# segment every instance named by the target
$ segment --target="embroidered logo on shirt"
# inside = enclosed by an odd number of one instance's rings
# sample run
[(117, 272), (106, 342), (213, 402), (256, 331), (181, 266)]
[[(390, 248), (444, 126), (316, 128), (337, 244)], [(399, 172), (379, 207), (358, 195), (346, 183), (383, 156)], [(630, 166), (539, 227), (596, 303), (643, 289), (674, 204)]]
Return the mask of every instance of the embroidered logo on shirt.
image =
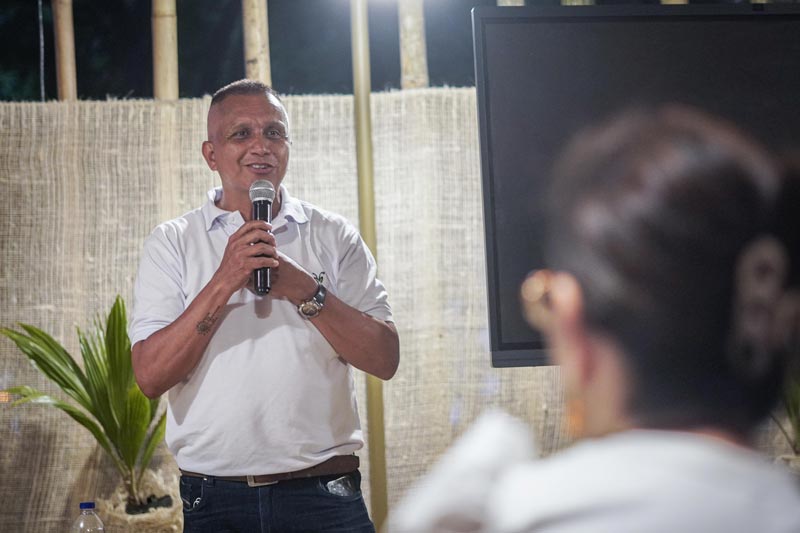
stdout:
[(323, 280), (325, 275), (325, 272), (323, 271), (318, 274), (314, 273), (312, 273), (312, 275), (316, 281), (320, 284), (323, 284)]

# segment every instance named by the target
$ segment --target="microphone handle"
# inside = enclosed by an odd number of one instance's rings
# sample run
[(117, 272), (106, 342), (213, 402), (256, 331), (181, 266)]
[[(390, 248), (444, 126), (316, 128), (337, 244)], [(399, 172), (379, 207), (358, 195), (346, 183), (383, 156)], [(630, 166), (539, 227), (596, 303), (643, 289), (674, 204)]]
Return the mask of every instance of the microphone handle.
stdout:
[[(262, 295), (269, 293), (271, 288), (270, 267), (262, 267), (254, 270), (254, 284), (256, 293)], [(252, 218), (258, 220), (263, 220), (270, 223), (272, 217), (271, 202), (266, 200), (260, 200), (252, 203)]]

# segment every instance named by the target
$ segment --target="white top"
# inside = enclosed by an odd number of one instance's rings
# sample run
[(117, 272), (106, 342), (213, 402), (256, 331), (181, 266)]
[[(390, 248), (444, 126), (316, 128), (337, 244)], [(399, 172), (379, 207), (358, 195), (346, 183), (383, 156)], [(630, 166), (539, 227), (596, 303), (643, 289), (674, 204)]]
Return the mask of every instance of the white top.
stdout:
[[(712, 438), (684, 432), (631, 430), (602, 438), (584, 441), (546, 459), (519, 461), (514, 457), (492, 473), (462, 463), (434, 479), (422, 480), (406, 500), (427, 501), (423, 522), (410, 506), (401, 503), (388, 531), (478, 531), (496, 533), (532, 531), (547, 533), (687, 533), (800, 533), (800, 487), (796, 478), (755, 452)], [(484, 486), (481, 490), (442, 491), (442, 486), (459, 477), (462, 486)], [(509, 448), (495, 447), (484, 437), (481, 449), (493, 448), (498, 456), (503, 456)], [(491, 441), (499, 444), (503, 432), (494, 427)], [(459, 512), (445, 502), (459, 499)]]
[[(293, 303), (241, 289), (231, 296), (201, 361), (188, 377), (168, 391), (166, 442), (181, 469), (213, 475), (256, 475), (299, 470), (321, 462), (333, 456), (352, 453), (363, 446), (351, 368), (337, 354), (312, 323), (301, 317)], [(134, 293), (134, 307), (129, 331), (132, 345), (173, 322), (211, 279), (221, 260), (229, 237), (245, 222), (239, 212), (226, 212), (215, 205), (222, 189), (210, 190), (207, 204), (158, 226), (145, 241)], [(272, 221), (278, 249), (315, 276), (324, 273), (324, 287), (352, 307), (384, 321), (393, 320), (385, 289), (376, 278), (376, 262), (354, 227), (341, 217), (290, 197), (285, 187), (281, 187), (282, 208)]]

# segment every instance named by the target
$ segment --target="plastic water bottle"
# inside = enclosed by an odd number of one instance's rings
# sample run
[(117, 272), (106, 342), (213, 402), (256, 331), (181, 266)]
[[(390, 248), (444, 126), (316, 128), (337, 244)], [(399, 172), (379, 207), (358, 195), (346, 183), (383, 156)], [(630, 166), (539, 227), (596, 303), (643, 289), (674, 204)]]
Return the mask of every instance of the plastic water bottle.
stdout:
[(81, 513), (74, 522), (70, 531), (72, 533), (104, 533), (105, 531), (103, 523), (99, 517), (95, 512), (95, 503), (91, 501), (89, 502), (81, 502), (80, 505)]

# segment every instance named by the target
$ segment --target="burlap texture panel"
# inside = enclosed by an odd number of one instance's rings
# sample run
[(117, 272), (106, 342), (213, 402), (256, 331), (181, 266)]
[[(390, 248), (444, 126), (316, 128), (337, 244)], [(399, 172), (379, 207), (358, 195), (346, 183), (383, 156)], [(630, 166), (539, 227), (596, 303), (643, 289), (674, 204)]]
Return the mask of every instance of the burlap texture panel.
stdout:
[[(489, 365), (482, 211), (475, 90), (444, 88), (373, 94), (372, 104), (379, 270), (389, 292), (401, 340), (401, 365), (396, 377), (384, 386), (390, 507), (482, 410), (497, 405), (529, 421), (545, 454), (563, 446), (561, 383), (557, 368), (493, 369)], [(204, 203), (205, 192), (219, 180), (206, 166), (200, 152), (209, 98), (173, 102), (133, 101), (0, 104), (0, 186), (2, 191), (0, 261), (0, 324), (31, 323), (51, 333), (77, 356), (76, 326), (87, 327), (97, 314), (106, 314), (118, 293), (129, 303), (142, 242), (156, 224)], [(14, 408), (0, 404), (2, 464), (0, 531), (61, 532), (75, 515), (78, 501), (106, 497), (118, 482), (115, 471), (89, 433), (58, 410), (31, 405)], [(285, 182), (294, 195), (342, 214), (358, 226), (357, 191), (352, 96), (291, 96), (286, 98), (293, 138), (290, 166)], [(0, 388), (28, 384), (63, 398), (28, 362), (5, 337), (0, 340)], [(155, 464), (174, 473), (175, 464), (162, 445)], [(363, 375), (357, 372), (362, 422), (367, 425)], [(365, 449), (362, 454), (365, 493), (369, 499), (369, 466)]]

